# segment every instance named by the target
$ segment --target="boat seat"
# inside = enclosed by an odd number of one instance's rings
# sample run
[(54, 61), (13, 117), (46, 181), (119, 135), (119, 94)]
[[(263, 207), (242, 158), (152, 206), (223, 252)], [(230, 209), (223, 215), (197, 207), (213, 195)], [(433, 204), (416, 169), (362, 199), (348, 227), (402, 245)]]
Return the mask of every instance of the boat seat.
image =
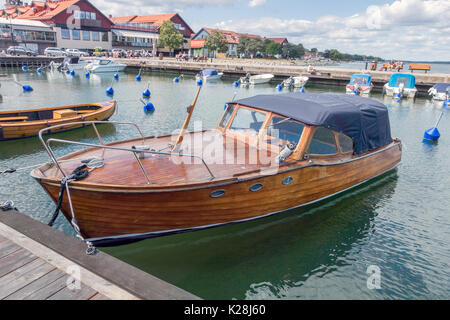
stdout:
[(26, 116), (19, 116), (15, 117), (4, 117), (0, 118), (0, 121), (17, 121), (24, 120), (22, 121), (28, 120), (28, 117)]
[(79, 114), (85, 114), (94, 112), (96, 110), (77, 110), (76, 112)]

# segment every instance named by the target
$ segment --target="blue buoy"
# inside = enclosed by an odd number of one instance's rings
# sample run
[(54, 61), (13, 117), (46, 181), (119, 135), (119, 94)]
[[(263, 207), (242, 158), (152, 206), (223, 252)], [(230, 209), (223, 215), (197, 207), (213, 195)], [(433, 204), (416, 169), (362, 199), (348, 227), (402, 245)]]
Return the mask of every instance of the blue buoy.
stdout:
[(198, 86), (202, 86), (203, 82), (200, 78), (199, 80), (196, 81), (198, 82), (196, 82)]
[(282, 85), (280, 84), (278, 84), (276, 88), (279, 92), (280, 91), (282, 90)]
[(70, 74), (70, 70), (67, 69), (66, 72), (66, 74)]
[(42, 73), (43, 69), (44, 68), (39, 67), (38, 69), (37, 67), (37, 73)]
[(305, 93), (305, 89), (303, 87), (298, 91), (301, 93)]
[(172, 80), (176, 83), (180, 82), (179, 81), (179, 78), (177, 77), (176, 77)]
[(449, 106), (450, 102), (450, 100), (446, 100), (445, 102), (444, 100), (443, 107), (446, 108)]
[(228, 104), (225, 104), (224, 106), (224, 110), (226, 110), (228, 106)]
[(73, 69), (71, 72), (70, 70), (70, 75), (73, 76), (75, 76), (75, 72)]
[(149, 89), (148, 88), (142, 93), (143, 97), (150, 97), (151, 93)]
[(136, 81), (139, 81), (137, 82), (141, 81), (141, 75), (140, 74), (136, 76)]
[(33, 91), (33, 88), (31, 86), (27, 85), (23, 85), (22, 87), (24, 92), (29, 92)]
[(399, 100), (401, 100), (402, 96), (399, 92), (398, 94), (394, 94), (394, 99)]
[(432, 141), (433, 142), (437, 142), (440, 137), (440, 134), (437, 128), (442, 118), (444, 111), (442, 111), (434, 127), (429, 129), (425, 131), (424, 136), (424, 140)]
[(115, 73), (117, 74), (114, 74), (114, 79), (118, 80), (119, 78), (119, 74)]
[(233, 85), (234, 87), (238, 87), (239, 86), (239, 82), (238, 81), (234, 81)]
[(22, 69), (25, 73), (26, 72), (28, 71), (28, 67), (27, 66), (23, 66)]
[(154, 105), (150, 102), (146, 104), (145, 103), (144, 110), (146, 112), (153, 112), (155, 109)]
[(114, 95), (114, 89), (111, 87), (110, 87), (106, 90), (106, 94), (109, 95)]
[(88, 72), (86, 72), (85, 75), (86, 78), (90, 78), (90, 73)]

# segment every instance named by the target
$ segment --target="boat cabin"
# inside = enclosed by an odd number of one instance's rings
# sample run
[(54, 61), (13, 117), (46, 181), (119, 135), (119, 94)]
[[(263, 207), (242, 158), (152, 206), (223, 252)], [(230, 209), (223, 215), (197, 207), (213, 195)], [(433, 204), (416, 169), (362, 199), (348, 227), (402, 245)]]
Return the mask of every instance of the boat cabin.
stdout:
[(338, 157), (351, 158), (392, 143), (387, 109), (383, 104), (370, 99), (359, 97), (350, 97), (337, 94), (326, 93), (318, 94), (289, 93), (280, 95), (261, 95), (228, 103), (225, 111), (217, 127), (224, 135), (231, 136), (242, 142), (248, 143), (258, 148), (265, 148), (278, 155), (287, 148), (292, 152), (286, 151), (289, 156), (279, 162), (291, 160), (297, 161), (313, 159), (334, 161)]
[(390, 87), (399, 87), (401, 83), (402, 84), (404, 85), (404, 89), (414, 89), (415, 87), (415, 76), (411, 74), (408, 74), (394, 73), (390, 78), (388, 85)]
[(360, 86), (371, 86), (371, 82), (372, 76), (367, 74), (353, 74), (351, 78), (349, 84), (350, 85), (354, 85), (356, 84)]
[(201, 76), (206, 76), (204, 77), (212, 76), (216, 76), (218, 75), (218, 71), (215, 69), (205, 69), (199, 72), (200, 77)]

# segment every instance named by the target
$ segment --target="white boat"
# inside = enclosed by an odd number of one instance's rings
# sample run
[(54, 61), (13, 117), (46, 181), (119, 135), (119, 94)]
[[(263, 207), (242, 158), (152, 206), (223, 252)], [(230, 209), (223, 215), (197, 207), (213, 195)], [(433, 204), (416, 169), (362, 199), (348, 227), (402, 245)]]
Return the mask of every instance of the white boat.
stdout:
[(417, 92), (415, 85), (415, 79), (414, 75), (410, 74), (406, 74), (394, 73), (391, 77), (389, 82), (384, 85), (383, 91), (387, 96), (400, 97), (414, 98)]
[(346, 92), (347, 94), (360, 95), (366, 95), (370, 93), (373, 87), (372, 81), (372, 76), (367, 74), (353, 74), (349, 82), (346, 86)]
[(61, 66), (62, 69), (73, 70), (84, 70), (88, 65), (92, 63), (92, 61), (83, 59), (79, 57), (67, 57), (69, 58), (65, 58)]
[(287, 79), (283, 81), (283, 85), (286, 87), (302, 88), (306, 84), (309, 79), (308, 77), (304, 76), (292, 76)]
[(216, 81), (220, 80), (223, 75), (223, 72), (219, 72), (215, 69), (205, 69), (201, 71), (196, 76), (196, 80), (200, 80), (200, 79), (205, 82), (210, 81)]
[(85, 69), (93, 73), (113, 72), (117, 72), (122, 71), (126, 68), (126, 64), (117, 63), (112, 59), (97, 59), (99, 60), (94, 60), (94, 62), (86, 66)]
[(248, 74), (244, 77), (240, 78), (240, 83), (243, 84), (250, 84), (254, 85), (255, 84), (261, 84), (270, 82), (274, 77), (274, 75), (272, 74), (263, 74), (250, 76), (252, 75)]
[(432, 96), (432, 100), (443, 101), (450, 100), (450, 83), (437, 83), (431, 88), (430, 88), (428, 92), (430, 96)]

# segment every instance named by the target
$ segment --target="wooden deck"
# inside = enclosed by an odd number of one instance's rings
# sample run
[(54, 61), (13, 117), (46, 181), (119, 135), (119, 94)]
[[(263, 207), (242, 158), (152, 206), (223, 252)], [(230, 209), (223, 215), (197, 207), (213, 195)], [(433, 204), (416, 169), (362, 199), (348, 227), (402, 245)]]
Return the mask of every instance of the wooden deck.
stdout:
[(199, 300), (197, 296), (174, 286), (100, 251), (94, 255), (86, 255), (86, 243), (68, 236), (59, 231), (14, 210), (4, 212), (0, 210), (0, 300), (174, 300)]
[(73, 286), (74, 289), (70, 290), (68, 284), (74, 284), (72, 276), (62, 271), (45, 260), (37, 256), (13, 242), (1, 236), (0, 237), (0, 299), (5, 300), (109, 300), (109, 298), (90, 287), (80, 282), (79, 287)]

